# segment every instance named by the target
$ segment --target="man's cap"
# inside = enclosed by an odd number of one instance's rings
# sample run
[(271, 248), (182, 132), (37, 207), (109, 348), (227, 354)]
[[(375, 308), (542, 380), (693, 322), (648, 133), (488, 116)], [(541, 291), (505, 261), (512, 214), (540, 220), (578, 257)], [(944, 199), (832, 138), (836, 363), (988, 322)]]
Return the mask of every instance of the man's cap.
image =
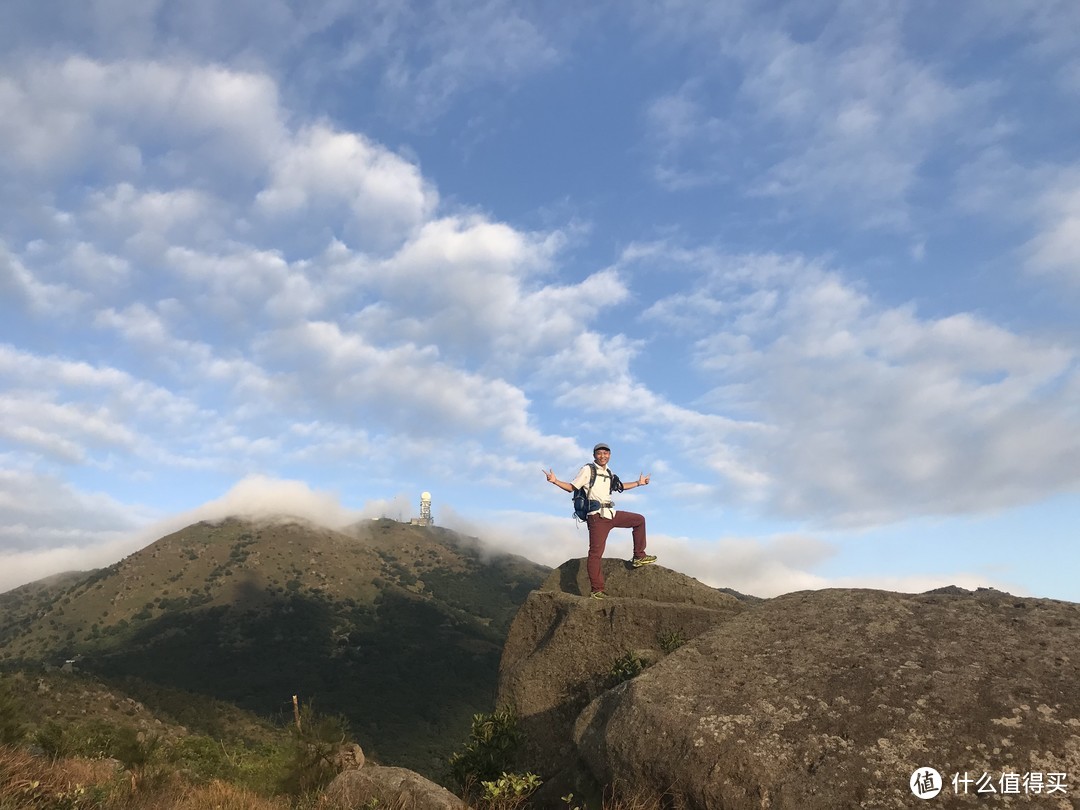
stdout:
[(608, 450), (610, 453), (610, 447), (605, 443), (599, 443), (594, 446), (593, 451), (594, 455), (598, 450)]

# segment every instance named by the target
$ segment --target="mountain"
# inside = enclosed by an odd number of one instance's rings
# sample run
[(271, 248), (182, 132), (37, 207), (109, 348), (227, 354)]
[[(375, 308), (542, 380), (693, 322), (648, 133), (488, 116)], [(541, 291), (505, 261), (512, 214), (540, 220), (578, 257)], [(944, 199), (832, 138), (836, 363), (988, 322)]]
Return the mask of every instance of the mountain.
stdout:
[(447, 755), (467, 737), (472, 714), (491, 709), (502, 645), (515, 610), (550, 570), (519, 557), (493, 555), (476, 540), (439, 527), (414, 526), (390, 520), (364, 521), (339, 532), (293, 518), (256, 521), (234, 518), (215, 523), (198, 523), (163, 538), (107, 568), (49, 586), (25, 587), (4, 595), (5, 618), (0, 626), (0, 663), (7, 667), (60, 666), (67, 661), (104, 679), (179, 689), (228, 702), (267, 716), (288, 715), (294, 693), (323, 712), (343, 715), (363, 748), (379, 760), (438, 776)]

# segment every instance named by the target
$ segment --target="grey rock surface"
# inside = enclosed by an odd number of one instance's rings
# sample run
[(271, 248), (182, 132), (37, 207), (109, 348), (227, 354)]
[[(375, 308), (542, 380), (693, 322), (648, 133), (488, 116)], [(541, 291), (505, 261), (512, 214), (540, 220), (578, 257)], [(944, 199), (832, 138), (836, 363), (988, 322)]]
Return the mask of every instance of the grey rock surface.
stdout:
[(353, 808), (383, 807), (398, 810), (467, 810), (467, 805), (452, 793), (411, 770), (368, 764), (361, 769), (347, 770), (338, 775), (324, 792), (325, 798), (336, 806), (340, 804)]
[(532, 592), (514, 619), (503, 651), (496, 700), (498, 706), (510, 705), (517, 711), (527, 740), (522, 762), (546, 779), (573, 762), (576, 756), (572, 738), (573, 723), (583, 708), (610, 686), (609, 673), (616, 660), (630, 652), (649, 662), (664, 657), (660, 637), (670, 633), (689, 640), (741, 613), (746, 608), (739, 599), (657, 565), (631, 571), (625, 561), (604, 559), (609, 598), (600, 602), (580, 595), (589, 592), (584, 560), (571, 560), (552, 572), (539, 591)]
[[(1080, 808), (1080, 604), (1016, 597), (996, 591), (949, 589), (921, 595), (840, 589), (796, 593), (772, 599), (723, 621), (628, 682), (601, 694), (577, 718), (573, 735), (579, 755), (597, 780), (631, 794), (665, 797), (665, 806), (682, 810), (803, 810), (847, 808), (956, 807), (978, 805)], [(1003, 775), (1066, 773), (1066, 793), (1002, 793)], [(591, 626), (571, 612), (543, 641), (548, 647), (592, 644)], [(908, 785), (914, 770), (929, 765), (944, 775), (945, 788), (935, 800), (922, 803)], [(979, 796), (973, 783), (965, 795), (952, 789), (953, 773), (980, 779), (985, 772), (999, 792)], [(613, 627), (629, 616), (615, 608), (609, 619)]]

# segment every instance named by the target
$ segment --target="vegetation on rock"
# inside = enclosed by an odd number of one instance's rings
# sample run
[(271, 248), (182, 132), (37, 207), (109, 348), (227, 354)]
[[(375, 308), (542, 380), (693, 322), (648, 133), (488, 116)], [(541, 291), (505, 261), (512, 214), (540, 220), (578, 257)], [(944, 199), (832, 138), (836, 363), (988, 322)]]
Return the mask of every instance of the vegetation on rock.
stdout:
[(636, 653), (632, 651), (627, 651), (613, 662), (608, 673), (608, 684), (609, 688), (634, 678), (648, 666), (648, 662)]

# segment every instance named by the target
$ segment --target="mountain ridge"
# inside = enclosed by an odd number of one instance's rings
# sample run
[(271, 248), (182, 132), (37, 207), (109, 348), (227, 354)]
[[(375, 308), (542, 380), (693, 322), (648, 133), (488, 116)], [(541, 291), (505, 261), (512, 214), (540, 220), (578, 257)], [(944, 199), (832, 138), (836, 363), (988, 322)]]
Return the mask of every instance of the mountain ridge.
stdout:
[(0, 629), (4, 666), (26, 668), (78, 659), (77, 666), (106, 679), (134, 678), (164, 687), (188, 690), (272, 717), (286, 711), (292, 694), (316, 701), (321, 711), (345, 715), (364, 746), (383, 760), (435, 775), (454, 741), (466, 737), (472, 714), (491, 709), (503, 639), (518, 605), (551, 570), (514, 555), (493, 555), (480, 541), (440, 527), (421, 527), (385, 519), (361, 522), (337, 531), (290, 516), (257, 520), (234, 518), (196, 523), (161, 538), (116, 563), (59, 588), (28, 589), (5, 600), (12, 616)]

